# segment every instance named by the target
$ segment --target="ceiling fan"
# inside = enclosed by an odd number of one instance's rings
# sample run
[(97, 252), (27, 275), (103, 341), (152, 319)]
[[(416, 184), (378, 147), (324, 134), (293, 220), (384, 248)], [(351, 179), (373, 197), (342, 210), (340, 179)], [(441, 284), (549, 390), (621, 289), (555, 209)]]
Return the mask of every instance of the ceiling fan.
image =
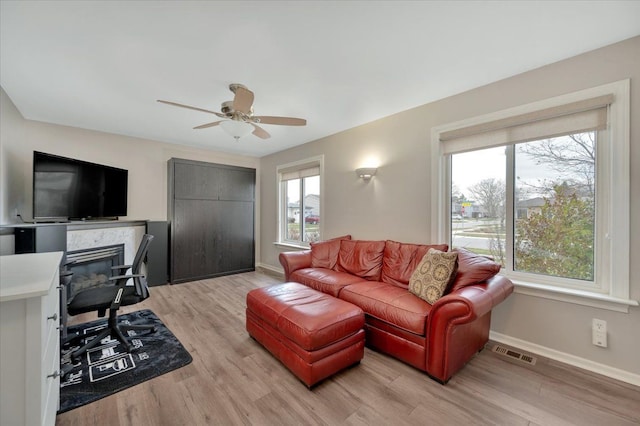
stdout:
[(266, 124), (296, 126), (302, 126), (306, 125), (306, 120), (298, 118), (270, 116), (254, 116), (252, 106), (254, 98), (254, 93), (241, 84), (229, 84), (229, 88), (234, 94), (234, 100), (223, 102), (221, 106), (221, 112), (218, 112), (164, 100), (156, 100), (159, 102), (166, 104), (194, 110), (213, 114), (224, 119), (194, 127), (194, 129), (202, 129), (220, 125), (223, 129), (237, 140), (251, 132), (256, 136), (263, 139), (268, 139), (271, 135), (257, 124)]

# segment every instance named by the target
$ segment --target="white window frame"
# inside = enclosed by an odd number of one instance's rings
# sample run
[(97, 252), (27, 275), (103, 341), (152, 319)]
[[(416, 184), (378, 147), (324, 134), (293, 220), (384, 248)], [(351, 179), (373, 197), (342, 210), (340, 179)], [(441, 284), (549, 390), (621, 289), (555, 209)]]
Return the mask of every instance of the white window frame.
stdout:
[[(287, 199), (284, 196), (286, 182), (281, 182), (281, 177), (282, 173), (289, 172), (296, 170), (303, 170), (315, 166), (319, 166), (320, 190), (320, 208), (324, 211), (324, 154), (277, 166), (276, 171), (276, 186), (278, 190), (278, 239), (276, 245), (287, 248), (309, 249), (309, 242), (288, 240), (284, 238), (288, 223)], [(321, 219), (318, 230), (321, 240), (323, 233), (323, 222)], [(300, 193), (300, 197), (303, 198), (304, 194)]]
[(630, 299), (629, 259), (630, 237), (630, 83), (628, 79), (516, 107), (436, 127), (431, 131), (431, 171), (433, 203), (432, 208), (432, 234), (439, 241), (446, 241), (451, 245), (451, 205), (450, 201), (451, 183), (450, 171), (451, 155), (444, 155), (440, 134), (476, 125), (481, 125), (516, 116), (611, 94), (615, 98), (608, 108), (608, 129), (598, 132), (598, 148), (596, 166), (597, 185), (596, 198), (596, 221), (601, 221), (596, 238), (595, 271), (595, 289), (579, 289), (567, 284), (567, 280), (525, 274), (503, 269), (502, 273), (513, 281), (518, 293), (628, 313), (629, 306), (638, 306), (638, 302)]

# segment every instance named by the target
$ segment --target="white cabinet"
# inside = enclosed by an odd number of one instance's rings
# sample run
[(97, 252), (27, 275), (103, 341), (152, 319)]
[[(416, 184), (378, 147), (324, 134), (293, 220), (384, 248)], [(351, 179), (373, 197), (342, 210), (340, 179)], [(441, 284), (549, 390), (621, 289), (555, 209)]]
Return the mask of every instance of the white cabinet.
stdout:
[(59, 401), (59, 373), (60, 369), (59, 354), (59, 266), (63, 252), (54, 252), (0, 256), (0, 425), (54, 425)]

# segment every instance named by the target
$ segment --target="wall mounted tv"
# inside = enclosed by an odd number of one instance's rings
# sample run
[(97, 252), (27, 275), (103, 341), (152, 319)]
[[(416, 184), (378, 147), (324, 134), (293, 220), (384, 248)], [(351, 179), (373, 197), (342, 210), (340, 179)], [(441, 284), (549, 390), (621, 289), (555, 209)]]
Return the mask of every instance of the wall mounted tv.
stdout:
[(33, 215), (34, 221), (86, 220), (97, 219), (115, 219), (120, 216), (127, 216), (127, 208), (128, 170), (73, 159), (40, 152), (34, 151), (33, 162)]

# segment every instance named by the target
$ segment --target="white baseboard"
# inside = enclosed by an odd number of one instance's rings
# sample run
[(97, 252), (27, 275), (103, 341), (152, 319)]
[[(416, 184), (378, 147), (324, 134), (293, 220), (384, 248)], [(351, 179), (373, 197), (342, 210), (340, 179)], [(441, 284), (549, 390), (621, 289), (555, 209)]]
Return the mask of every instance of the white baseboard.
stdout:
[(265, 269), (276, 274), (278, 274), (284, 276), (284, 271), (282, 268), (274, 267), (274, 266), (262, 263), (257, 263), (255, 268), (260, 268)]
[(570, 365), (630, 384), (640, 387), (640, 375), (612, 367), (569, 354), (516, 338), (492, 331), (490, 331), (490, 339), (497, 342), (540, 355), (544, 357)]

